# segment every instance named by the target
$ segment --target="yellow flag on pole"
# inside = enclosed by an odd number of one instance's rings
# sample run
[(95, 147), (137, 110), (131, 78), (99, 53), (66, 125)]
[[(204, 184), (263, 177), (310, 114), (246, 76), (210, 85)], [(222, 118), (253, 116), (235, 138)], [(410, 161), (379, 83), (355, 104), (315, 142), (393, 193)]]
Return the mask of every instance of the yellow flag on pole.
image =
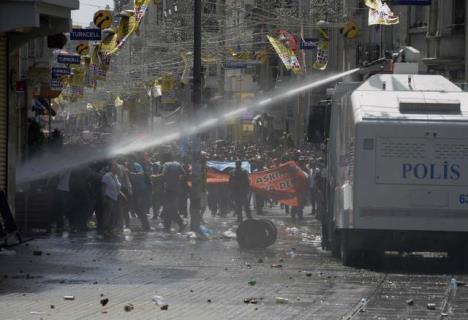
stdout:
[(296, 74), (300, 74), (302, 72), (300, 64), (297, 58), (292, 50), (286, 47), (277, 39), (271, 36), (267, 35), (267, 38), (282, 61), (286, 69), (291, 71)]

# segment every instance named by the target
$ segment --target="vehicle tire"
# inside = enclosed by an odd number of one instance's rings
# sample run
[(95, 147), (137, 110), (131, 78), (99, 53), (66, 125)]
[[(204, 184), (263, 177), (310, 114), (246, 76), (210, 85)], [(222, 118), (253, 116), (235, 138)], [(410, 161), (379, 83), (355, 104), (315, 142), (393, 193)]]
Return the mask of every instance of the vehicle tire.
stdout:
[(341, 248), (339, 239), (335, 238), (330, 240), (330, 244), (332, 256), (339, 259), (341, 258)]
[(277, 229), (273, 222), (269, 220), (263, 219), (259, 221), (261, 221), (263, 222), (267, 232), (267, 242), (265, 247), (269, 246), (275, 243), (277, 239)]
[(449, 248), (447, 251), (449, 263), (453, 273), (461, 271), (464, 271), (468, 269), (468, 260), (465, 248), (467, 247), (461, 244), (459, 248), (452, 247), (454, 248)]
[(340, 235), (340, 257), (342, 262), (344, 266), (352, 266), (350, 267), (356, 266), (357, 262), (357, 252), (355, 249), (351, 249), (348, 244), (348, 236), (344, 233)]
[(384, 251), (380, 250), (366, 250), (362, 252), (361, 260), (360, 258), (359, 261), (360, 261), (362, 267), (381, 268), (384, 264)]
[(241, 248), (248, 248), (246, 249), (254, 248), (259, 241), (259, 235), (257, 231), (258, 229), (258, 224), (257, 220), (249, 219), (241, 223), (238, 228), (236, 232), (236, 238), (238, 243)]
[(273, 244), (276, 240), (277, 234), (277, 230), (275, 225), (271, 221), (265, 220), (260, 220), (248, 219), (240, 224), (237, 230), (236, 234), (238, 243), (241, 248), (251, 249), (258, 248), (265, 248)]

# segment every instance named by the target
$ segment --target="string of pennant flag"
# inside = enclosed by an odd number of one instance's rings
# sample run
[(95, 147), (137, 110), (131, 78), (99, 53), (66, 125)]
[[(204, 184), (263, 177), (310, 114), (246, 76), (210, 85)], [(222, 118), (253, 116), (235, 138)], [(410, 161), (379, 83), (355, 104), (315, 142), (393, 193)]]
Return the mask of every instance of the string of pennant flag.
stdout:
[[(120, 12), (117, 16), (119, 20), (116, 26), (112, 28), (113, 18), (113, 12), (109, 10), (100, 10), (95, 13), (93, 21), (96, 28), (78, 29), (73, 29), (69, 39), (83, 41), (76, 46), (76, 55), (62, 50), (55, 51), (57, 62), (67, 66), (52, 68), (51, 90), (61, 91), (61, 99), (71, 101), (77, 101), (83, 97), (84, 88), (91, 88), (96, 89), (98, 81), (105, 81), (112, 59), (138, 31), (152, 1), (148, 0), (134, 0), (134, 9)], [(319, 29), (318, 38), (305, 38), (302, 25), (300, 37), (297, 38), (286, 30), (280, 29), (265, 36), (272, 47), (253, 51), (243, 51), (239, 49), (228, 48), (225, 68), (245, 68), (248, 63), (267, 63), (271, 52), (279, 57), (286, 70), (290, 70), (294, 74), (298, 75), (303, 73), (306, 67), (305, 50), (314, 49), (317, 57), (311, 67), (319, 71), (327, 69), (329, 57), (329, 36), (325, 27)], [(391, 25), (399, 23), (399, 18), (392, 11), (384, 0), (363, 0), (365, 5), (369, 8), (369, 25)], [(180, 79), (182, 83), (187, 84), (193, 63), (191, 52), (181, 49), (178, 57), (182, 63)], [(358, 25), (352, 21), (344, 21), (340, 30), (341, 34), (348, 39), (355, 39), (358, 35)], [(202, 57), (204, 65), (217, 64), (219, 59), (204, 53)], [(144, 85), (154, 88), (162, 85), (163, 80), (146, 81)]]

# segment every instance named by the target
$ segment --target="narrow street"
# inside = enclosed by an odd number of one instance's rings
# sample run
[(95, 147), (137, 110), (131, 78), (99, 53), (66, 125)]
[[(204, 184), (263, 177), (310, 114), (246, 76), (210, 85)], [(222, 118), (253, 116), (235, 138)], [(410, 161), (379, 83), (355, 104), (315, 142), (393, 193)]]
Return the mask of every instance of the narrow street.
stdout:
[[(461, 282), (454, 296), (447, 298), (450, 278), (445, 259), (426, 259), (415, 257), (387, 257), (384, 269), (376, 271), (343, 267), (339, 261), (320, 249), (319, 225), (309, 216), (300, 224), (295, 224), (276, 207), (268, 211), (266, 218), (272, 219), (279, 228), (279, 238), (276, 244), (265, 250), (241, 251), (235, 240), (222, 235), (234, 225), (234, 219), (207, 218), (209, 227), (213, 230), (212, 240), (203, 241), (190, 238), (190, 234), (163, 234), (160, 230), (146, 234), (136, 232), (127, 235), (124, 242), (107, 242), (96, 239), (93, 233), (36, 239), (13, 249), (17, 254), (0, 256), (0, 319), (221, 319), (440, 319), (442, 313), (448, 313), (446, 319), (467, 319), (468, 291)], [(162, 310), (152, 300), (155, 295), (162, 296), (169, 310)], [(277, 296), (288, 299), (287, 304), (276, 303)], [(256, 298), (257, 304), (243, 302), (249, 298)], [(435, 310), (429, 310), (427, 303), (435, 303)], [(101, 306), (100, 300), (108, 298), (108, 304)], [(130, 311), (124, 311), (129, 303), (135, 307)], [(65, 300), (64, 296), (74, 296), (74, 300)], [(420, 271), (412, 275), (413, 269)]]

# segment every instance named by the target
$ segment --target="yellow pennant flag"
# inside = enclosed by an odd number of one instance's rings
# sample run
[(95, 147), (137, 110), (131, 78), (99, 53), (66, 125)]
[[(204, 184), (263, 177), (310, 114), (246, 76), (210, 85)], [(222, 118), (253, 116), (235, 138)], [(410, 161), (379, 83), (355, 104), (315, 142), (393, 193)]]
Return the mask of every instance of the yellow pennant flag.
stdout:
[(369, 12), (368, 25), (393, 25), (399, 23), (399, 17), (394, 14), (387, 4), (382, 2), (382, 0), (365, 0), (365, 5), (369, 8)]
[(292, 50), (283, 45), (280, 41), (275, 38), (268, 35), (267, 34), (267, 38), (282, 61), (286, 69), (291, 71), (296, 74), (300, 74), (302, 72), (300, 64), (297, 58)]
[(312, 66), (314, 69), (323, 71), (327, 68), (329, 57), (329, 39), (328, 35), (324, 30), (320, 29), (319, 32), (320, 33), (318, 46), (317, 49), (317, 55), (316, 60)]

